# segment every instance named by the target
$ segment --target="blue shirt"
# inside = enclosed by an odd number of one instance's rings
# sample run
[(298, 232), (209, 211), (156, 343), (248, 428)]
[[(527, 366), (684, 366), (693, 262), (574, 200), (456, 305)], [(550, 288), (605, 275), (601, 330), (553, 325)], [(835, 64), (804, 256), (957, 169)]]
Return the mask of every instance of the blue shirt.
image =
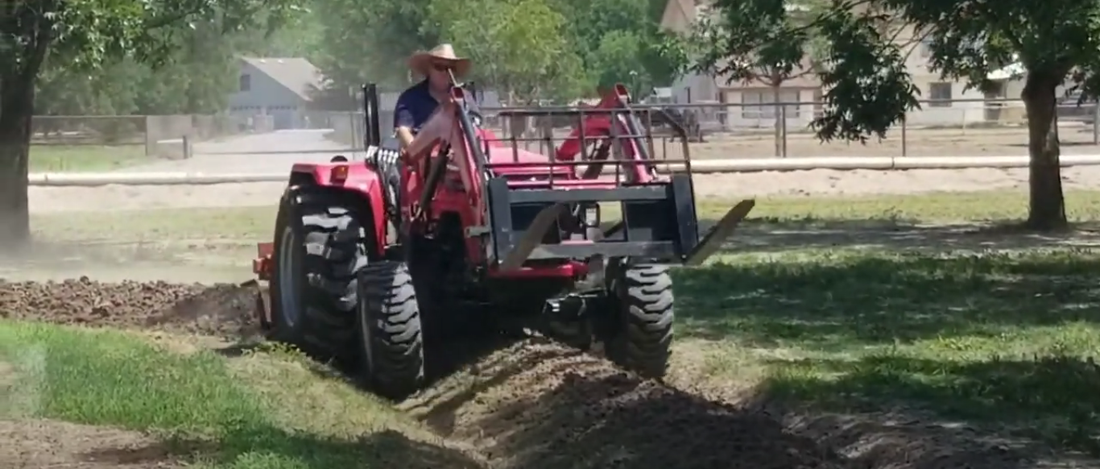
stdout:
[(424, 80), (404, 91), (398, 98), (394, 115), (394, 129), (401, 127), (407, 127), (416, 132), (428, 120), (440, 104), (429, 92), (428, 80)]

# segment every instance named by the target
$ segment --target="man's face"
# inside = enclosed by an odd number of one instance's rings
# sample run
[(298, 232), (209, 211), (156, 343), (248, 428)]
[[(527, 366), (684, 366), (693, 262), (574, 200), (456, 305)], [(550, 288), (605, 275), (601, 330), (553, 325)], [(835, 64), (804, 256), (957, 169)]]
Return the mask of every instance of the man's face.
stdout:
[(429, 71), (429, 78), (431, 86), (436, 89), (443, 89), (450, 85), (451, 77), (449, 71), (453, 65), (445, 61), (434, 61)]

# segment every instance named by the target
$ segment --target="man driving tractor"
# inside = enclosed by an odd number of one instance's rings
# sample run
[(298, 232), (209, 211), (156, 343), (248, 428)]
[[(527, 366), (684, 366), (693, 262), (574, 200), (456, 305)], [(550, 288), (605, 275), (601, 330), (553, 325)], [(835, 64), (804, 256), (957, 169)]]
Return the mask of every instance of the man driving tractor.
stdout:
[(448, 99), (453, 78), (457, 79), (465, 75), (472, 65), (469, 59), (456, 56), (451, 44), (442, 44), (426, 52), (419, 52), (411, 56), (408, 62), (409, 69), (425, 79), (405, 90), (398, 98), (394, 115), (394, 125), (400, 148), (404, 149), (412, 143), (415, 134), (431, 116), (441, 103)]

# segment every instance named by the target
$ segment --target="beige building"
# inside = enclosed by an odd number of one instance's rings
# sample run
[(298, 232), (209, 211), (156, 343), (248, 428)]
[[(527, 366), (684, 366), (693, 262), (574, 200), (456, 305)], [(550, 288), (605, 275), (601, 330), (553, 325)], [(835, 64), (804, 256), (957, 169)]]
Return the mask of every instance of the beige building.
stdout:
[[(772, 128), (776, 123), (778, 106), (759, 104), (776, 102), (776, 94), (780, 103), (800, 103), (785, 106), (786, 128), (792, 132), (805, 128), (814, 118), (816, 105), (811, 104), (820, 100), (822, 86), (814, 74), (810, 73), (783, 82), (777, 89), (759, 81), (727, 83), (726, 78), (692, 74), (682, 77), (672, 86), (676, 103), (717, 102), (733, 104), (722, 117), (726, 128)], [(944, 80), (929, 70), (929, 51), (926, 43), (917, 43), (907, 58), (907, 64), (915, 85), (921, 90), (922, 109), (911, 113), (907, 121), (913, 125), (931, 125), (956, 126), (996, 119), (997, 109), (987, 110), (988, 106), (981, 100), (1002, 97), (1005, 93), (995, 93), (988, 96), (977, 90), (964, 90), (966, 82)], [(705, 0), (668, 0), (662, 19), (662, 28), (687, 34), (697, 18), (706, 14)], [(912, 43), (913, 33), (904, 31), (897, 35), (899, 42)], [(970, 102), (950, 102), (950, 100), (977, 100)]]

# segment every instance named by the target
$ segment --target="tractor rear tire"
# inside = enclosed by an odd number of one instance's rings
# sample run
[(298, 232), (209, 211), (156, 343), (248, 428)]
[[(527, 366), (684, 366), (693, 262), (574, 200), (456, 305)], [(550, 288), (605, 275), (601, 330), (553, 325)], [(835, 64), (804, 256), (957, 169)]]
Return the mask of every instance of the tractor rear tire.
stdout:
[(659, 265), (630, 265), (621, 267), (613, 281), (611, 295), (616, 307), (617, 319), (611, 336), (605, 348), (609, 359), (647, 378), (663, 378), (667, 370), (673, 336), (674, 302), (671, 279), (667, 267)]
[(273, 277), (270, 285), (272, 316), (271, 339), (297, 346), (305, 352), (323, 359), (334, 359), (351, 364), (358, 358), (356, 342), (357, 275), (369, 264), (368, 246), (373, 246), (372, 232), (365, 229), (353, 201), (342, 194), (328, 192), (322, 188), (292, 187), (284, 194), (276, 220), (275, 251), (273, 258)]
[(405, 263), (396, 261), (382, 261), (368, 266), (359, 276), (359, 327), (363, 359), (362, 363), (368, 386), (378, 394), (391, 399), (400, 400), (418, 391), (425, 381), (424, 361), (424, 346), (420, 312), (412, 277)]

